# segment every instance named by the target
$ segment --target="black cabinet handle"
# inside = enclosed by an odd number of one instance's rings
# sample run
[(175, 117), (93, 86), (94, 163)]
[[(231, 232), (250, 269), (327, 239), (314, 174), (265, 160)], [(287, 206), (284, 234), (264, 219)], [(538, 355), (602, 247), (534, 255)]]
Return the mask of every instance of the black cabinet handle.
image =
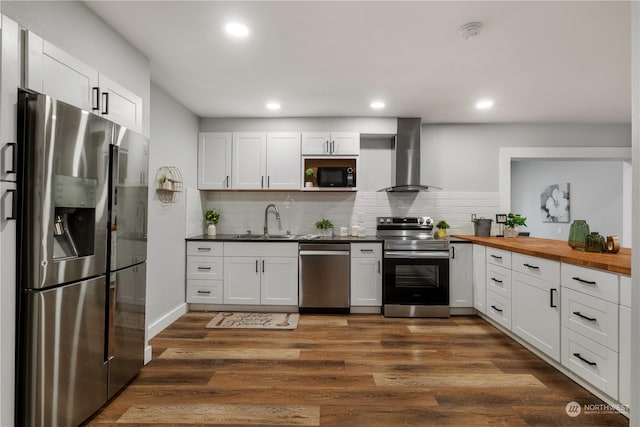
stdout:
[(6, 145), (12, 149), (12, 157), (10, 169), (9, 169), (4, 172), (8, 174), (11, 173), (16, 173), (17, 169), (17, 161), (16, 152), (17, 144), (14, 142), (10, 142), (6, 144)]
[(502, 280), (498, 280), (498, 279), (492, 277), (491, 280), (497, 283), (498, 283), (502, 284), (503, 282)]
[(92, 107), (92, 111), (96, 111), (100, 109), (99, 104), (100, 98), (99, 87), (93, 87), (92, 90), (92, 98), (93, 102)]
[(502, 257), (501, 256), (493, 255), (492, 253), (491, 257), (495, 259), (500, 259), (501, 261)]
[(596, 366), (597, 364), (596, 362), (592, 362), (581, 356), (580, 353), (573, 353), (573, 355), (582, 361), (586, 363), (591, 366)]
[(11, 211), (10, 216), (5, 217), (8, 220), (17, 220), (17, 206), (15, 198), (16, 196), (16, 191), (18, 191), (14, 189), (10, 189), (5, 191), (7, 192), (5, 193), (11, 194), (12, 199), (11, 204)]
[(592, 285), (596, 285), (596, 282), (594, 281), (590, 281), (584, 280), (578, 277), (573, 277), (573, 280), (575, 280), (581, 283), (586, 284)]
[(264, 188), (264, 176), (261, 176), (261, 188)]
[(375, 251), (372, 249), (360, 249), (360, 252), (363, 253), (372, 253)]
[(265, 262), (266, 261), (262, 260), (262, 273), (266, 272), (265, 271)]
[(382, 273), (381, 272), (381, 262), (379, 261), (377, 261), (378, 270), (378, 274)]
[(211, 251), (211, 248), (209, 247), (198, 247), (198, 249), (196, 250), (201, 251)]
[(211, 269), (211, 267), (198, 267), (198, 270), (201, 271), (210, 271)]
[(256, 258), (255, 265), (255, 272), (258, 273), (259, 273), (259, 268), (258, 266), (259, 262)]
[(226, 188), (229, 188), (229, 177), (227, 174), (226, 179)]
[(197, 293), (200, 294), (207, 294), (207, 295), (211, 293), (211, 291), (206, 291), (198, 290)]
[(103, 109), (101, 113), (101, 114), (105, 115), (109, 114), (109, 94), (108, 92), (104, 92), (102, 95), (103, 101)]
[(597, 318), (594, 318), (586, 316), (582, 314), (578, 311), (574, 311), (573, 314), (579, 317), (592, 322), (596, 322), (597, 320)]
[(453, 246), (451, 247), (452, 251), (452, 259), (455, 259), (455, 247)]
[(490, 307), (492, 308), (496, 311), (501, 313), (504, 311), (500, 309), (493, 305)]
[(533, 269), (538, 269), (541, 267), (537, 266), (531, 265), (527, 263), (524, 263), (526, 264), (522, 264), (526, 267)]
[(553, 288), (551, 288), (550, 291), (550, 307), (553, 308), (557, 308), (557, 304), (554, 303), (554, 293), (557, 293), (557, 289)]

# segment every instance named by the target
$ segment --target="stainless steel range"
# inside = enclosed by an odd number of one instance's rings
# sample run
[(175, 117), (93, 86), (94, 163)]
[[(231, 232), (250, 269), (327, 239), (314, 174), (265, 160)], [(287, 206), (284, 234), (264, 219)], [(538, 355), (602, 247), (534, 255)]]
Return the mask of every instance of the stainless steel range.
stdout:
[(421, 217), (377, 217), (377, 235), (384, 240), (384, 276), (383, 293), (384, 313), (385, 317), (449, 317), (449, 240), (436, 240), (433, 235), (433, 219), (426, 216)]

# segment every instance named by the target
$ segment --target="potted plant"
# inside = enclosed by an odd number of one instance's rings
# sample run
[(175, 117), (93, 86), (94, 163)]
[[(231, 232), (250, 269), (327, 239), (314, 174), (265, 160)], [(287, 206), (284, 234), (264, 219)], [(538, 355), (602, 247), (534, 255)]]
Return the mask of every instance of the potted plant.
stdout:
[(505, 221), (504, 237), (517, 237), (519, 233), (518, 226), (526, 226), (526, 222), (527, 218), (520, 215), (521, 214), (508, 213), (506, 223)]
[(216, 234), (216, 224), (219, 222), (220, 218), (220, 213), (219, 213), (214, 210), (207, 210), (205, 213), (204, 217), (205, 219), (208, 223), (207, 234), (211, 236), (215, 236)]
[(305, 173), (305, 187), (313, 187), (313, 181), (314, 172), (312, 168), (307, 168), (304, 173)]
[(437, 238), (442, 239), (446, 238), (446, 230), (451, 227), (449, 225), (445, 220), (440, 220), (436, 225), (437, 231), (437, 235), (436, 233)]
[(319, 234), (323, 236), (332, 236), (333, 228), (333, 223), (328, 219), (326, 219), (322, 218), (322, 219), (316, 222), (315, 226), (318, 231), (318, 235)]

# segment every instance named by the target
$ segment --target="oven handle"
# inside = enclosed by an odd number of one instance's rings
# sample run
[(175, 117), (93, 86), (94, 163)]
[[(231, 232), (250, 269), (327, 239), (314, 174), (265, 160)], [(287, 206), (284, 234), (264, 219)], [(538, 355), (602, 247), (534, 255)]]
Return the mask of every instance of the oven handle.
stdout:
[(448, 251), (384, 251), (384, 257), (388, 259), (447, 259), (451, 256)]

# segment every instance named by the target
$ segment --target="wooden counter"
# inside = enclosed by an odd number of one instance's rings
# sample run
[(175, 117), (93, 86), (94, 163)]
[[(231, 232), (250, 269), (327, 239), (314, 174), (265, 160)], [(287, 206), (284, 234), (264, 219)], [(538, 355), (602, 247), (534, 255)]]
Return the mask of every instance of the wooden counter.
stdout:
[(499, 237), (481, 237), (470, 235), (453, 235), (455, 237), (473, 242), (482, 245), (548, 259), (617, 273), (625, 275), (631, 275), (631, 248), (621, 248), (619, 252), (614, 254), (584, 252), (573, 250), (566, 241), (527, 237), (507, 238)]

